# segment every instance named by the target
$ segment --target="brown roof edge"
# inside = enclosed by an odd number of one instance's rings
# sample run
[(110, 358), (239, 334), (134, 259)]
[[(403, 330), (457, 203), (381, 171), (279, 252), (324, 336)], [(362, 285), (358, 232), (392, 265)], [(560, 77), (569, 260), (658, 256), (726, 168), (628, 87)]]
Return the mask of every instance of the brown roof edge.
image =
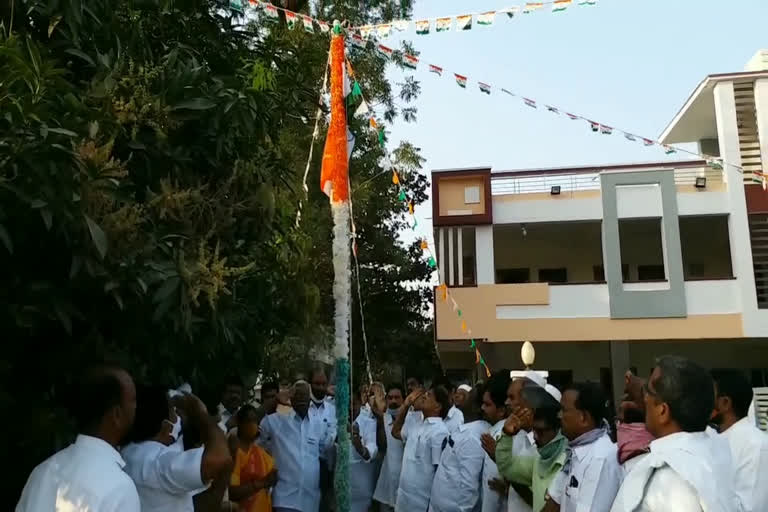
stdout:
[(626, 164), (593, 165), (589, 166), (544, 168), (510, 171), (494, 172), (491, 175), (491, 179), (511, 177), (519, 177), (545, 175), (559, 175), (582, 174), (588, 174), (605, 171), (620, 170), (638, 170), (664, 168), (679, 168), (700, 167), (706, 165), (706, 160), (690, 160), (686, 161), (673, 161)]
[(480, 166), (476, 167), (457, 168), (439, 169), (435, 169), (431, 170), (431, 174), (440, 173), (440, 174), (447, 173), (465, 173), (486, 172), (491, 171), (492, 167), (490, 166)]

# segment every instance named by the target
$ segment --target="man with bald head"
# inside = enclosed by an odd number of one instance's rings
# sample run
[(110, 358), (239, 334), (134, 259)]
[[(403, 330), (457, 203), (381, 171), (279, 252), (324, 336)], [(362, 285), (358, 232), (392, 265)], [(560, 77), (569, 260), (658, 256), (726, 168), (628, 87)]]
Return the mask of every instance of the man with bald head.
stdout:
[(35, 468), (23, 490), (16, 512), (28, 512), (70, 510), (86, 510), (94, 512), (140, 512), (140, 503), (135, 484), (123, 470), (125, 463), (118, 450), (125, 441), (133, 426), (136, 408), (136, 390), (131, 376), (124, 370), (111, 366), (99, 366), (84, 372), (75, 393), (74, 413), (79, 433), (73, 444), (57, 453)]
[(274, 458), (278, 473), (278, 481), (273, 490), (272, 499), (274, 512), (317, 512), (320, 504), (320, 458), (325, 452), (328, 441), (325, 437), (325, 429), (323, 424), (309, 414), (311, 389), (308, 382), (301, 380), (294, 384), (291, 391), (291, 410), (285, 413), (280, 412), (266, 416), (261, 423), (261, 442)]

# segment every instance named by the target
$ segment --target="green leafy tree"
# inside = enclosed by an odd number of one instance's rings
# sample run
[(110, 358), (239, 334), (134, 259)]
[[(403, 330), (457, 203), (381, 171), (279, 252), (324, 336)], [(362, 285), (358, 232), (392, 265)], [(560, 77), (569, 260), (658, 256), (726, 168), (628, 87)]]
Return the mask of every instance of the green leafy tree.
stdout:
[[(329, 337), (332, 316), (330, 222), (327, 200), (317, 188), (321, 146), (319, 140), (310, 176), (310, 192), (299, 229), (294, 226), (297, 202), (303, 195), (301, 183), (327, 52), (326, 37), (232, 14), (225, 1), (14, 0), (0, 12), (0, 322), (5, 343), (0, 363), (0, 408), (10, 419), (2, 455), (16, 467), (2, 485), (1, 503), (10, 510), (32, 466), (71, 440), (72, 427), (64, 410), (68, 385), (86, 363), (108, 357), (127, 366), (137, 379), (171, 384), (191, 380), (194, 390), (214, 392), (229, 373), (282, 372), (280, 354), (324, 345)], [(361, 283), (370, 351), (376, 369), (388, 364), (432, 360), (432, 333), (425, 309), (431, 293), (421, 285), (431, 275), (417, 243), (403, 246), (399, 237), (407, 222), (406, 210), (382, 168), (383, 153), (375, 134), (366, 134), (365, 120), (349, 119), (358, 140), (351, 166)], [(389, 120), (400, 114), (412, 120), (416, 111), (396, 108), (391, 87), (384, 77), (385, 63), (372, 52), (354, 50), (350, 56), (367, 97)], [(317, 2), (318, 18), (350, 20), (353, 25), (408, 16), (411, 2), (369, 1), (364, 8), (351, 1)], [(418, 171), (422, 161), (413, 147), (403, 142), (395, 155), (415, 205), (425, 199), (426, 180)], [(361, 348), (358, 308), (355, 303), (354, 353), (359, 371)], [(418, 92), (416, 82), (401, 86), (407, 104)], [(306, 12), (306, 1), (287, 5)]]

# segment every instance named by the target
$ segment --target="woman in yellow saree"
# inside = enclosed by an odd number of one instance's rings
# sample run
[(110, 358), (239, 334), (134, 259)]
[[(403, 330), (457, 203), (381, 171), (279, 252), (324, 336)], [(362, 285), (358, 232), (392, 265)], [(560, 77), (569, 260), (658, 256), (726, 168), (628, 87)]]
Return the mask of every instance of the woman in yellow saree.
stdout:
[(259, 422), (263, 414), (250, 405), (245, 405), (237, 412), (237, 435), (230, 438), (230, 448), (235, 462), (230, 480), (229, 500), (238, 503), (240, 512), (271, 512), (272, 508), (269, 490), (277, 481), (277, 470), (274, 465), (274, 459), (262, 448), (255, 443), (259, 435)]

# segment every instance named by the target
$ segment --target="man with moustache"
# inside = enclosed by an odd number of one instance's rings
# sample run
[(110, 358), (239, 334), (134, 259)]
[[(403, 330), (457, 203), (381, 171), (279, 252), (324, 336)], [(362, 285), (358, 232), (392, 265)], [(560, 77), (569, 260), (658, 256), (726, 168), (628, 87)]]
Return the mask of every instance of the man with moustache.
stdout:
[(386, 398), (387, 408), (383, 420), (383, 426), (385, 430), (386, 440), (385, 450), (379, 450), (384, 452), (384, 458), (374, 495), (374, 500), (380, 503), (382, 512), (393, 512), (398, 488), (402, 464), (404, 445), (403, 441), (394, 437), (392, 433), (392, 427), (399, 410), (402, 406), (404, 399), (402, 386), (398, 384), (390, 384), (387, 390)]

